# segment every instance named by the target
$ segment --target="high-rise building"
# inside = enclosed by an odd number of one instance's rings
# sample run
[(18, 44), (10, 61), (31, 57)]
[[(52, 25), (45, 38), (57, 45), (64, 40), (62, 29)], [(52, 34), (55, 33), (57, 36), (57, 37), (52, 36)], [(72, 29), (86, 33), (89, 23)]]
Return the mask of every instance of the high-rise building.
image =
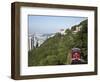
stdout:
[(33, 34), (28, 36), (28, 50), (30, 50), (37, 47), (41, 46), (47, 39), (54, 36), (56, 34), (43, 34), (35, 33)]

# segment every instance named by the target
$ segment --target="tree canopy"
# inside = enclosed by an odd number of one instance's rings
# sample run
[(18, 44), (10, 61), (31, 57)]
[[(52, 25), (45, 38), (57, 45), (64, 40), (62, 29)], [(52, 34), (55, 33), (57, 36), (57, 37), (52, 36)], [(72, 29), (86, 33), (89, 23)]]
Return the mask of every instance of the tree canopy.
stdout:
[(87, 28), (87, 20), (85, 20), (81, 22), (80, 23), (78, 26), (81, 26), (80, 31), (76, 32), (78, 33), (74, 33), (72, 32), (76, 29), (76, 25), (74, 26), (70, 29), (66, 29), (65, 33), (66, 31), (66, 34), (65, 35), (59, 34), (61, 33), (56, 33), (55, 36), (52, 37), (47, 39), (40, 47), (33, 48), (32, 50), (28, 52), (28, 65), (31, 66), (36, 66), (51, 65), (61, 65), (70, 64), (71, 57), (68, 56), (72, 54), (68, 54), (71, 53), (71, 49), (74, 48), (80, 48), (81, 50), (81, 58), (85, 60), (86, 62), (87, 60), (87, 41), (88, 43), (87, 34), (88, 34), (87, 31), (88, 33)]

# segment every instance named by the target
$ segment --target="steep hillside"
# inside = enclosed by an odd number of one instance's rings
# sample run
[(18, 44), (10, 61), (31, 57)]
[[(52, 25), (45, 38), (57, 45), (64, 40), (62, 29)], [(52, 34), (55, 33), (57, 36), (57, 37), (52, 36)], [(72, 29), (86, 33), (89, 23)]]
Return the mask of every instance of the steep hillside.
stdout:
[[(71, 49), (75, 47), (80, 48), (81, 50), (81, 58), (85, 60), (86, 62), (87, 60), (87, 20), (82, 21), (79, 25), (77, 25), (74, 26), (70, 29), (66, 29), (65, 33), (66, 33), (65, 35), (59, 34), (61, 33), (56, 33), (55, 36), (48, 38), (40, 47), (34, 48), (30, 51), (27, 53), (29, 54), (28, 57), (28, 65), (31, 66), (35, 66), (50, 65), (61, 65), (70, 64), (71, 58), (70, 56), (69, 58), (69, 53), (71, 53)], [(75, 31), (77, 26), (81, 26), (80, 30), (75, 33), (73, 32)]]

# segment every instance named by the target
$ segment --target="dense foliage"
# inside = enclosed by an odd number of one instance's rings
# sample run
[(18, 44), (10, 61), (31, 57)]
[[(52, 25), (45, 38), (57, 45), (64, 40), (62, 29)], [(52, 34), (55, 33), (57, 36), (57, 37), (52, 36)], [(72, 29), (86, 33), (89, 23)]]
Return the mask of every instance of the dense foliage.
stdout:
[[(66, 31), (66, 34), (65, 35), (59, 34), (61, 33), (56, 33), (55, 36), (48, 39), (39, 47), (34, 48), (30, 51), (28, 53), (28, 65), (31, 66), (35, 66), (50, 65), (58, 65), (71, 64), (71, 49), (74, 48), (80, 48), (81, 50), (81, 58), (85, 60), (86, 62), (87, 60), (87, 41), (88, 43), (87, 38), (87, 20), (82, 21), (79, 25), (77, 25), (74, 26), (70, 29), (66, 29), (65, 33)], [(75, 30), (77, 26), (81, 26), (80, 31), (79, 31), (75, 33), (74, 34), (74, 30)]]

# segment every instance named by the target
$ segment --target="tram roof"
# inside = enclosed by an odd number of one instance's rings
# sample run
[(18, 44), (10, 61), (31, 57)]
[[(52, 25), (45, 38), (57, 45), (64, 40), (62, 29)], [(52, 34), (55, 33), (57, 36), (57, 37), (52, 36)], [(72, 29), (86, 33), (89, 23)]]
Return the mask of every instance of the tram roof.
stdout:
[(73, 51), (77, 51), (76, 50), (80, 51), (80, 48), (72, 48)]

